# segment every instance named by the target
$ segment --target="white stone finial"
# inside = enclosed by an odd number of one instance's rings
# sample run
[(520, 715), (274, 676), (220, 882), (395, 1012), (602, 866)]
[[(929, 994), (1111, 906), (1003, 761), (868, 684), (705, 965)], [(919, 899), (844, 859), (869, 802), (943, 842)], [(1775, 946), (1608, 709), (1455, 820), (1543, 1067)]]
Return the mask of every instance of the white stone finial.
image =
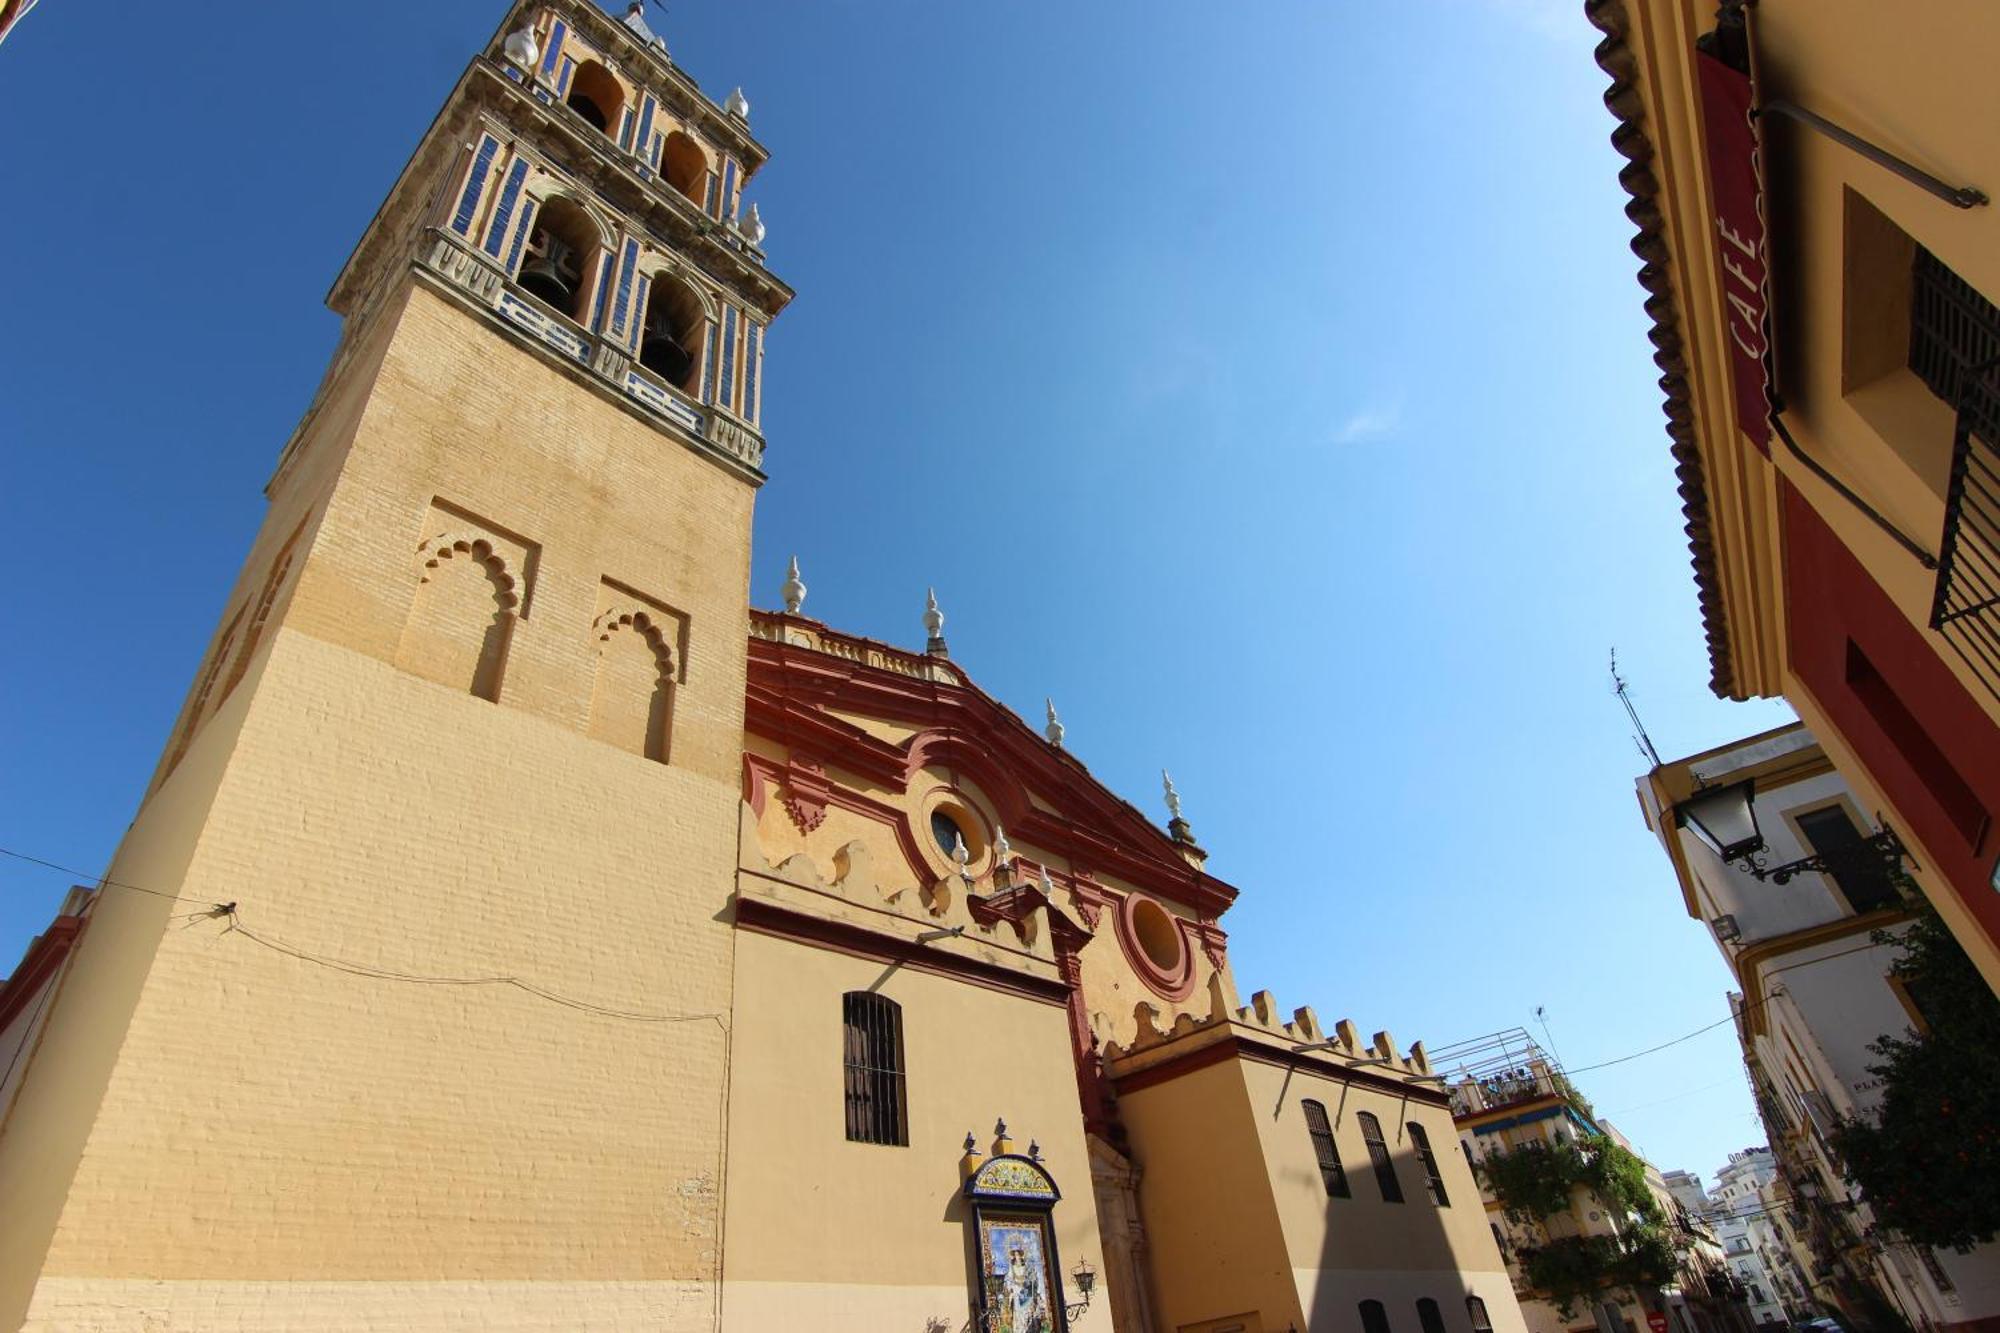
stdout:
[(808, 590), (801, 578), (799, 563), (797, 557), (793, 556), (790, 560), (787, 577), (781, 587), (781, 593), (787, 613), (795, 615), (799, 613)]
[(762, 219), (757, 203), (753, 201), (749, 206), (748, 211), (738, 223), (738, 230), (752, 247), (761, 249), (767, 234), (767, 227)]
[(933, 587), (927, 590), (926, 609), (922, 619), (929, 639), (935, 641), (941, 639), (945, 618), (940, 609)]
[(1173, 821), (1181, 821), (1183, 817), (1180, 797), (1167, 771), (1163, 769), (1162, 774), (1164, 794), (1166, 803)]
[(1051, 698), (1045, 698), (1046, 718), (1045, 735), (1051, 744), (1059, 747), (1063, 744), (1065, 728), (1059, 719)]
[(964, 841), (962, 834), (955, 835), (952, 856), (961, 876), (969, 878), (969, 851)]
[(531, 76), (535, 73), (541, 51), (532, 28), (525, 27), (508, 35), (503, 42), (503, 53), (509, 61)]
[(1054, 901), (1055, 887), (1051, 879), (1047, 866), (1043, 864), (1040, 868), (1039, 879), (1039, 888), (1045, 898)]
[(996, 866), (1003, 866), (1011, 862), (1014, 856), (1013, 850), (1004, 832), (1004, 828), (996, 823), (993, 847)]
[(743, 120), (747, 123), (750, 115), (750, 103), (739, 85), (729, 95), (724, 104), (724, 109), (727, 114)]

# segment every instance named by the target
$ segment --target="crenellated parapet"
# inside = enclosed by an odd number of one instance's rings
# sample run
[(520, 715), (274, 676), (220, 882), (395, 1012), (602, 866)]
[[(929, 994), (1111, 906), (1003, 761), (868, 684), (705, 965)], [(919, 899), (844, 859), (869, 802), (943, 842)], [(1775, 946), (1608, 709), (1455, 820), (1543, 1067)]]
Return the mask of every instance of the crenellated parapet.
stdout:
[(1430, 1083), (1431, 1066), (1422, 1042), (1414, 1043), (1406, 1053), (1398, 1050), (1392, 1033), (1382, 1029), (1364, 1044), (1355, 1025), (1347, 1019), (1337, 1020), (1329, 1036), (1311, 1006), (1297, 1007), (1286, 1017), (1270, 990), (1255, 991), (1246, 1005), (1231, 1008), (1226, 999), (1222, 975), (1218, 972), (1210, 981), (1207, 1015), (1184, 1013), (1167, 1020), (1157, 1004), (1142, 1001), (1134, 1006), (1135, 1035), (1130, 1042), (1112, 1042), (1104, 1048), (1104, 1060), (1115, 1078), (1121, 1066), (1170, 1046), (1225, 1036), (1292, 1053), (1310, 1053), (1339, 1063)]

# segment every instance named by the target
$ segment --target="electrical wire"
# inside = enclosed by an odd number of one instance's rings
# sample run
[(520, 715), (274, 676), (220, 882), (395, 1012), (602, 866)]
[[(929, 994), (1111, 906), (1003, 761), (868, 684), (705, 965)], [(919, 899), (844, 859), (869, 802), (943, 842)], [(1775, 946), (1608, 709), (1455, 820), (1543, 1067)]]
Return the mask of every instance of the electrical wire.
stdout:
[[(1777, 995), (1775, 993), (1747, 1001), (1735, 1012), (1723, 1018), (1658, 1045), (1620, 1057), (1575, 1069), (1564, 1070), (1565, 1074), (1573, 1076), (1618, 1065), (1671, 1048), (1736, 1020), (1753, 1009), (1766, 1004)], [(1831, 960), (1880, 947), (1872, 942), (1790, 965), (1786, 970)]]
[[(670, 1024), (710, 1021), (726, 1031), (724, 1016), (718, 1012), (684, 1013), (658, 1013), (599, 1005), (545, 988), (515, 975), (465, 976), (429, 975), (399, 971), (312, 952), (275, 937), (262, 934), (244, 924), (238, 903), (199, 899), (98, 877), (100, 886), (128, 890), (171, 901), (200, 904), (203, 910), (185, 914), (190, 922), (204, 918), (228, 921), (224, 935), (239, 935), (256, 945), (307, 963), (367, 979), (428, 986), (505, 987), (518, 990), (549, 1003), (592, 1015), (632, 1022)], [(91, 878), (82, 871), (0, 846), (0, 854), (78, 878)]]
[(0, 846), (0, 855), (49, 869), (75, 878), (94, 881), (99, 887), (118, 888), (172, 901), (195, 903), (200, 900), (105, 878)]

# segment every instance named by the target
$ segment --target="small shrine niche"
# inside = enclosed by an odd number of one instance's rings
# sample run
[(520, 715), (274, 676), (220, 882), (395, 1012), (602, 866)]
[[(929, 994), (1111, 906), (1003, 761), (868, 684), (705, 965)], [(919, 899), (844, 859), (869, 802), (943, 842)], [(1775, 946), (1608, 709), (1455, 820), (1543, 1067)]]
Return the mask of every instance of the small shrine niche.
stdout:
[(976, 1277), (973, 1305), (977, 1328), (983, 1333), (1067, 1333), (1069, 1325), (1064, 1303), (1064, 1288), (1052, 1213), (1062, 1195), (1050, 1175), (1036, 1158), (1007, 1152), (987, 1159), (966, 1177), (962, 1191), (969, 1205)]

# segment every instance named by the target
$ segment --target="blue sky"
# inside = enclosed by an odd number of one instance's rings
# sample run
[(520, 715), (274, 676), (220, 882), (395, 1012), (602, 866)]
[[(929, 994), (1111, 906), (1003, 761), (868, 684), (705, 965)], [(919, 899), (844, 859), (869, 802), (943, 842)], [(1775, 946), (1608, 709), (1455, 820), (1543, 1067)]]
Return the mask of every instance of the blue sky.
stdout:
[[(992, 693), (1032, 719), (1052, 694), (1076, 752), (1109, 786), (1159, 815), (1158, 770), (1171, 767), (1213, 870), (1243, 891), (1226, 922), (1242, 987), (1435, 1046), (1547, 1015), (1560, 1056), (1579, 1067), (1647, 1047), (1722, 1017), (1728, 976), (1637, 813), (1638, 757), (1605, 675), (1614, 643), (1662, 752), (1681, 755), (1786, 720), (1782, 706), (1713, 699), (1602, 90), (1579, 0), (1053, 4), (680, 0), (655, 26), (712, 96), (743, 84), (773, 161), (750, 187), (768, 223), (771, 265), (800, 291), (768, 340), (768, 483), (758, 500), (753, 594), (773, 606), (787, 556), (800, 556), (816, 617), (916, 647), (925, 585), (938, 588), (955, 657)], [(9, 572), (0, 845), (97, 872), (129, 820), (261, 513), (260, 487), (336, 341), (324, 292), (459, 70), (500, 19), (493, 0), (361, 1), (337, 9), (233, 2), (173, 24), (110, 23), (91, 5), (41, 5), (0, 51), (0, 124), (8, 125), (7, 319), (0, 321), (0, 561)], [(1661, 1165), (1705, 1172), (1760, 1137), (1729, 1027), (1581, 1080), (1599, 1107)], [(0, 861), (0, 967), (47, 921), (68, 880)]]

